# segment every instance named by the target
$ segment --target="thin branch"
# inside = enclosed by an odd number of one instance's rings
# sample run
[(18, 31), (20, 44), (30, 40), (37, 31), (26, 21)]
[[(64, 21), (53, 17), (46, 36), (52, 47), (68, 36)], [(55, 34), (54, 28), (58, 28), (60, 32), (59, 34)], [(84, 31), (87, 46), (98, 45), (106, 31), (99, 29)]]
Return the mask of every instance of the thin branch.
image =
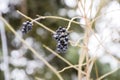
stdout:
[(107, 50), (106, 49), (102, 43), (98, 38), (95, 33), (91, 27), (88, 27), (89, 29), (93, 34), (101, 46), (102, 48), (103, 46), (103, 48), (106, 52), (108, 54), (113, 58), (120, 63), (119, 59), (116, 58)]
[(35, 80), (44, 80), (46, 79), (42, 79), (38, 77), (35, 77)]
[(97, 20), (103, 16), (108, 15), (106, 14), (111, 13), (115, 11), (120, 11), (120, 9), (115, 9), (117, 10), (112, 10), (101, 15), (96, 17), (96, 18), (91, 21), (91, 25), (92, 24)]
[[(74, 65), (73, 67), (73, 64), (72, 64), (64, 58), (55, 52), (51, 49), (45, 45), (42, 46), (52, 53), (62, 60), (66, 63), (71, 66), (75, 69), (78, 70), (78, 67), (77, 69)], [(85, 72), (81, 71), (81, 73), (86, 74)]]
[(4, 18), (0, 17), (0, 18), (7, 26), (15, 35), (16, 36), (20, 39), (22, 43), (23, 43), (32, 51), (35, 56), (36, 54), (36, 58), (37, 57), (46, 64), (46, 66), (50, 68), (58, 77), (60, 80), (63, 80), (62, 76), (59, 74), (57, 70), (46, 61), (43, 57), (38, 54), (40, 53), (38, 53), (30, 46), (28, 46), (30, 45), (26, 43), (25, 40), (22, 39), (16, 32), (12, 27)]
[(95, 63), (95, 68), (96, 78), (98, 78), (98, 70), (96, 62)]
[(28, 19), (34, 22), (45, 29), (52, 33), (54, 33), (56, 32), (50, 29), (46, 26), (41, 23), (40, 23), (37, 21), (25, 15), (21, 12), (17, 10), (18, 13), (27, 19)]
[(69, 41), (70, 45), (76, 47), (76, 46), (80, 48), (84, 47), (85, 49), (86, 47), (87, 46), (83, 46), (78, 44), (79, 43), (79, 39), (77, 42)]
[(43, 16), (37, 15), (38, 17), (42, 17), (46, 19), (57, 19), (66, 21), (70, 22), (70, 21), (75, 24), (82, 25), (84, 24), (80, 24), (80, 23), (75, 21), (71, 21), (71, 20), (66, 18), (55, 16)]
[[(78, 0), (78, 8), (81, 13), (82, 16), (84, 16), (84, 8), (81, 0)], [(83, 10), (83, 14), (81, 10)], [(80, 6), (80, 5), (82, 5)], [(80, 10), (80, 9), (82, 9)]]
[(10, 80), (10, 76), (9, 67), (9, 61), (8, 52), (7, 41), (5, 32), (5, 28), (3, 27), (5, 27), (3, 22), (1, 20), (0, 24), (2, 25), (0, 25), (1, 39), (2, 43), (1, 41), (2, 45), (3, 57), (4, 66), (5, 70), (4, 68), (4, 74), (5, 80)]
[[(69, 65), (72, 66), (74, 64), (72, 64), (67, 60), (54, 51), (45, 45), (42, 46), (52, 53), (62, 60)], [(77, 68), (75, 66), (74, 68), (77, 70)]]
[(44, 19), (44, 17), (39, 17), (34, 19), (30, 22), (33, 23), (35, 21), (37, 21), (41, 19)]
[(93, 0), (91, 0), (91, 3), (87, 13), (89, 13), (90, 10), (90, 18), (91, 18), (93, 5)]
[(74, 65), (66, 67), (59, 71), (57, 72), (61, 73), (68, 69), (76, 67), (78, 67), (78, 65)]
[(74, 19), (78, 18), (82, 18), (80, 17), (73, 17), (69, 22), (66, 30), (68, 31), (71, 26), (71, 22), (72, 23)]
[[(59, 73), (63, 72), (68, 69), (76, 67), (79, 67), (79, 65), (72, 65), (74, 66), (70, 66), (66, 67), (59, 71)], [(83, 66), (87, 64), (85, 63), (83, 64), (81, 65)], [(85, 74), (87, 73), (82, 73)], [(82, 72), (82, 71), (81, 70), (81, 72)]]
[(118, 70), (120, 69), (120, 67), (118, 68), (113, 70), (105, 74), (97, 79), (98, 80), (100, 80), (114, 73)]

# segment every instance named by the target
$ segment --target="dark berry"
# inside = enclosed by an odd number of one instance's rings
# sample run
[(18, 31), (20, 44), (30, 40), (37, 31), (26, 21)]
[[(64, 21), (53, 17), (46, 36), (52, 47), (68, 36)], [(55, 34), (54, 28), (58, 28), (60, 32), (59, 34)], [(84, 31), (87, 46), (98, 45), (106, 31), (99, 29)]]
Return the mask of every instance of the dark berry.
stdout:
[(54, 33), (53, 36), (57, 42), (57, 51), (63, 53), (67, 50), (68, 46), (68, 44), (69, 36), (68, 38), (69, 34), (66, 29), (66, 28), (59, 27), (56, 31), (55, 35)]
[(29, 21), (27, 21), (23, 23), (22, 26), (22, 31), (21, 29), (22, 33), (26, 33), (30, 31), (31, 29), (32, 31), (32, 23)]

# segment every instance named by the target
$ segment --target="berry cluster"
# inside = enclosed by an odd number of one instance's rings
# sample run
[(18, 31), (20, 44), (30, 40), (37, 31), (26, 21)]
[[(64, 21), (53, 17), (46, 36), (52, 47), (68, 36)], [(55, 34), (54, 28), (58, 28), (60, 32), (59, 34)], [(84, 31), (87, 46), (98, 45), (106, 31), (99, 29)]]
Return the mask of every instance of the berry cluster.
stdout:
[(56, 31), (55, 35), (54, 33), (53, 36), (57, 42), (57, 51), (63, 53), (67, 50), (68, 46), (68, 42), (69, 38), (68, 39), (69, 34), (66, 29), (66, 28), (59, 27)]
[(22, 27), (22, 33), (24, 33), (24, 34), (29, 32), (32, 28), (32, 23), (29, 21), (25, 21), (27, 22), (23, 22)]

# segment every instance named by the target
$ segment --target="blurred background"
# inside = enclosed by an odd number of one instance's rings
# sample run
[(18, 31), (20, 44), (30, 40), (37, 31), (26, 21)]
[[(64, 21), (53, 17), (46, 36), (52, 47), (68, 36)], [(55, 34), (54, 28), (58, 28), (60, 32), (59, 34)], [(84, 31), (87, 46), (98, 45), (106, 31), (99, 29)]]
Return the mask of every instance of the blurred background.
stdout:
[[(33, 19), (37, 18), (36, 14), (37, 15), (46, 16), (58, 16), (70, 19), (76, 16), (81, 16), (83, 12), (77, 0), (4, 0), (0, 0), (0, 15), (4, 17), (10, 24), (20, 36), (22, 38), (32, 47), (53, 66), (54, 66), (58, 71), (69, 65), (65, 63), (60, 59), (44, 48), (41, 46), (44, 44), (51, 48), (52, 50), (56, 51), (56, 42), (53, 38), (51, 33), (36, 24), (33, 25), (33, 29), (28, 33), (24, 35), (21, 32), (21, 26), (24, 21), (28, 20), (22, 16), (15, 11), (18, 10), (25, 14)], [(100, 18), (95, 21), (92, 26), (92, 27), (95, 32), (95, 35), (99, 38), (95, 39), (97, 38), (91, 33), (89, 37), (88, 50), (89, 48), (89, 57), (91, 57), (96, 56), (97, 58), (94, 65), (93, 66), (91, 74), (91, 78), (92, 80), (96, 80), (96, 78), (101, 76), (108, 72), (113, 70), (117, 68), (119, 68), (120, 62), (120, 28), (120, 10), (119, 12), (120, 6), (120, 1), (118, 0), (85, 0), (86, 2), (85, 7), (85, 12), (90, 20), (92, 20), (98, 16), (100, 16)], [(58, 80), (57, 76), (40, 60), (17, 38), (9, 28), (5, 26), (2, 20), (0, 20), (0, 74), (0, 80), (37, 80), (36, 77), (40, 79), (41, 80)], [(79, 54), (81, 54), (81, 48), (69, 45), (69, 47), (66, 53), (58, 53), (70, 62), (75, 65), (77, 65), (79, 60)], [(79, 44), (81, 44), (83, 40), (84, 36), (84, 32), (85, 26), (77, 25), (79, 24), (72, 23), (71, 27), (70, 28), (70, 39), (75, 42), (79, 39)], [(55, 31), (59, 26), (65, 27), (69, 24), (67, 23), (69, 22), (61, 20), (57, 19), (43, 19), (39, 21), (39, 22), (45, 25), (49, 28)], [(66, 80), (78, 80), (77, 70), (71, 68), (61, 73), (62, 77)], [(107, 77), (104, 78), (104, 80), (119, 80), (120, 78), (120, 70), (118, 69), (117, 71)], [(78, 22), (81, 24), (85, 24), (85, 20), (82, 18), (80, 19), (79, 19), (74, 20)], [(89, 11), (89, 8), (91, 5), (93, 2), (91, 10), (92, 12)], [(103, 44), (100, 47), (100, 43), (96, 40), (99, 40)], [(10, 77), (10, 79), (4, 78), (6, 77)], [(84, 0), (80, 1), (84, 2)], [(107, 15), (103, 14), (107, 13)], [(83, 80), (87, 80), (85, 79), (83, 78)], [(84, 66), (83, 69), (84, 71)]]

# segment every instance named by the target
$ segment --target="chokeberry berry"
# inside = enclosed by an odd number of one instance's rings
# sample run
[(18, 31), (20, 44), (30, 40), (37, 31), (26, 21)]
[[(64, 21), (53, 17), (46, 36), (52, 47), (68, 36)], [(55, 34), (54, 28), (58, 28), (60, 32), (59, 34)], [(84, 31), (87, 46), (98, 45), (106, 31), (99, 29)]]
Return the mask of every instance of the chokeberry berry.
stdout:
[(66, 28), (59, 27), (56, 31), (55, 35), (54, 33), (53, 36), (57, 42), (57, 51), (63, 53), (67, 50), (68, 46), (68, 44), (69, 36), (68, 38), (69, 34), (66, 29)]
[(24, 34), (30, 31), (31, 29), (32, 31), (32, 23), (29, 21), (25, 21), (27, 22), (23, 22), (22, 26), (22, 30), (21, 30), (23, 34), (24, 32)]

